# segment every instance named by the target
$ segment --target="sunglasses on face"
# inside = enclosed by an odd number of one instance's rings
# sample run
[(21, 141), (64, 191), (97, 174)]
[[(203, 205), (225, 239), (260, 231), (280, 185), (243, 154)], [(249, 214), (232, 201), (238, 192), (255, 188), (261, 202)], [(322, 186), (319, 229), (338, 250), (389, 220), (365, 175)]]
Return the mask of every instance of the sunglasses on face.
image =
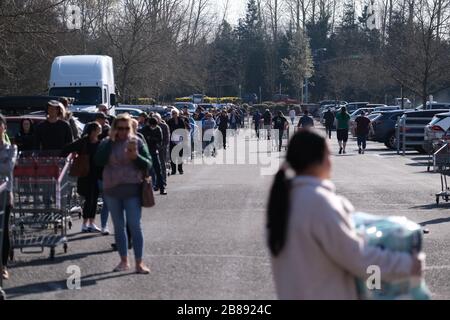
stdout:
[(121, 132), (124, 131), (129, 131), (132, 129), (129, 127), (117, 127), (117, 131)]

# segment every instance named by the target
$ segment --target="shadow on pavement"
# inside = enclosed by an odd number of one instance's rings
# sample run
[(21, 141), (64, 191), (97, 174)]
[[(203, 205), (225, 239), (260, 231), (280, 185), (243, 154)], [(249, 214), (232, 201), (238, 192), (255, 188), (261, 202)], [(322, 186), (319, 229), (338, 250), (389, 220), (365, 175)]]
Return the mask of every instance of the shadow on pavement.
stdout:
[[(105, 254), (109, 253), (114, 252), (112, 248), (111, 249), (99, 251), (71, 254), (61, 254), (55, 256), (54, 260), (50, 260), (49, 258), (43, 258), (34, 260), (26, 261), (15, 261), (11, 264), (10, 269), (19, 268), (19, 267), (36, 266), (52, 265), (62, 263), (68, 260), (75, 260), (85, 258), (92, 255), (96, 255)], [(70, 246), (69, 249), (70, 251)]]
[(104, 237), (99, 233), (83, 233), (79, 232), (79, 233), (68, 234), (67, 237), (67, 238), (71, 238), (70, 242), (81, 240), (90, 239), (100, 237)]
[[(388, 151), (379, 155), (384, 156), (401, 156), (403, 157), (402, 153), (401, 151), (398, 155), (396, 151), (392, 151), (390, 152)], [(419, 153), (416, 152), (406, 152), (404, 157), (415, 156)]]
[(368, 152), (384, 152), (389, 151), (385, 148), (366, 148), (365, 151)]
[(411, 158), (411, 160), (416, 161), (427, 161), (427, 163), (430, 159), (430, 157), (426, 156), (418, 156), (420, 157), (415, 157)]
[(410, 207), (409, 209), (414, 209), (427, 210), (431, 210), (439, 208), (435, 203), (430, 204), (422, 205)]
[(419, 223), (419, 225), (423, 226), (430, 225), (446, 223), (450, 223), (450, 217), (448, 218), (440, 218), (427, 221)]
[(429, 166), (430, 165), (426, 162), (416, 162), (412, 163), (408, 163), (406, 164), (407, 166), (420, 167), (424, 166), (425, 167)]
[[(8, 298), (16, 298), (24, 296), (31, 294), (39, 294), (52, 292), (59, 291), (64, 291), (69, 290), (67, 287), (67, 280), (62, 280), (58, 281), (52, 281), (30, 284), (25, 285), (17, 287), (11, 288), (5, 290)], [(130, 272), (122, 273), (117, 273), (110, 271), (112, 272), (106, 272), (94, 274), (89, 275), (81, 277), (81, 287), (84, 287), (96, 285), (98, 281), (106, 280), (128, 276), (135, 273)], [(94, 278), (96, 279), (89, 279)]]

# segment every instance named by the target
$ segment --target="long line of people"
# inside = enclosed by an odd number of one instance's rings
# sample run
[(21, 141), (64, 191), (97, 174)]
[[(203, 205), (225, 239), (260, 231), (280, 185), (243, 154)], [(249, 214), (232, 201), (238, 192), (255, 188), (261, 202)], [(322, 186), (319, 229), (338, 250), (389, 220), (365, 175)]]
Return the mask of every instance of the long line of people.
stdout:
[[(47, 155), (64, 156), (71, 154), (84, 158), (88, 163), (88, 171), (85, 175), (77, 177), (77, 192), (83, 199), (81, 232), (94, 232), (109, 236), (108, 219), (110, 214), (114, 225), (115, 244), (120, 256), (120, 262), (114, 271), (129, 270), (128, 251), (132, 244), (135, 253), (136, 272), (145, 274), (150, 272), (143, 262), (143, 238), (141, 224), (140, 185), (144, 177), (149, 175), (153, 178), (154, 190), (163, 195), (167, 195), (167, 182), (169, 174), (183, 174), (183, 149), (179, 144), (189, 140), (193, 143), (202, 131), (201, 142), (202, 155), (215, 156), (217, 146), (227, 149), (227, 129), (239, 130), (244, 124), (244, 113), (239, 107), (220, 110), (214, 109), (206, 112), (201, 107), (191, 116), (186, 108), (181, 111), (173, 107), (170, 118), (164, 118), (158, 113), (143, 114), (136, 120), (126, 113), (113, 118), (109, 113), (106, 105), (98, 105), (95, 121), (85, 125), (83, 132), (79, 132), (72, 114), (69, 112), (69, 100), (64, 98), (59, 101), (52, 100), (48, 103), (45, 120), (35, 124), (31, 118), (25, 118), (21, 121), (19, 133), (13, 138), (19, 152), (36, 151), (44, 151)], [(9, 162), (13, 169), (16, 155), (10, 152), (8, 135), (6, 133), (6, 119), (0, 116), (0, 125), (1, 143), (8, 152)], [(10, 278), (6, 266), (10, 243), (5, 240), (3, 244), (3, 267), (1, 271), (3, 279)], [(100, 197), (103, 204), (100, 211), (100, 227), (95, 223)], [(222, 133), (223, 140), (213, 144), (217, 130)], [(176, 147), (180, 148), (176, 156), (171, 155)], [(10, 239), (7, 231), (5, 232), (5, 239)], [(7, 209), (7, 221), (11, 213)], [(170, 162), (170, 173), (166, 168)]]

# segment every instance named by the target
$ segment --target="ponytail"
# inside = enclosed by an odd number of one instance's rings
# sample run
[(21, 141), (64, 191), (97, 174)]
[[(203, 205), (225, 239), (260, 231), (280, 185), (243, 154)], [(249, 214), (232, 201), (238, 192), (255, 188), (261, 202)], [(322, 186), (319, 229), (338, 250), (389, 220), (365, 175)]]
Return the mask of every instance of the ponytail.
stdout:
[(290, 194), (290, 182), (286, 177), (286, 173), (284, 167), (278, 171), (271, 189), (267, 213), (268, 217), (267, 223), (268, 233), (268, 242), (269, 248), (273, 256), (278, 256), (282, 250), (286, 242), (289, 210)]
[(305, 129), (296, 133), (290, 140), (286, 156), (286, 165), (281, 168), (276, 175), (271, 189), (267, 212), (268, 245), (271, 252), (274, 257), (278, 256), (281, 252), (286, 242), (289, 218), (291, 185), (291, 180), (286, 175), (288, 168), (293, 171), (295, 175), (300, 175), (311, 166), (319, 164), (323, 162), (326, 156), (327, 146), (327, 139), (325, 136), (314, 129)]

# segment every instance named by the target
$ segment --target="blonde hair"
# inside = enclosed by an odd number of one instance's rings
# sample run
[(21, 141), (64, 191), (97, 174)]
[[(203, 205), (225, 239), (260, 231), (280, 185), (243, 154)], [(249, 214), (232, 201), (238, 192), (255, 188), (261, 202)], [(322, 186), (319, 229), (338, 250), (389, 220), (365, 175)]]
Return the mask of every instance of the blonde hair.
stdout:
[(110, 139), (114, 142), (116, 137), (118, 124), (120, 122), (126, 121), (130, 127), (131, 128), (130, 133), (132, 136), (136, 136), (137, 128), (135, 129), (134, 121), (138, 122), (132, 118), (128, 113), (125, 113), (118, 115), (114, 120), (111, 127), (110, 134)]
[(132, 118), (131, 119), (131, 126), (133, 134), (136, 135), (138, 130), (139, 123), (136, 119)]

